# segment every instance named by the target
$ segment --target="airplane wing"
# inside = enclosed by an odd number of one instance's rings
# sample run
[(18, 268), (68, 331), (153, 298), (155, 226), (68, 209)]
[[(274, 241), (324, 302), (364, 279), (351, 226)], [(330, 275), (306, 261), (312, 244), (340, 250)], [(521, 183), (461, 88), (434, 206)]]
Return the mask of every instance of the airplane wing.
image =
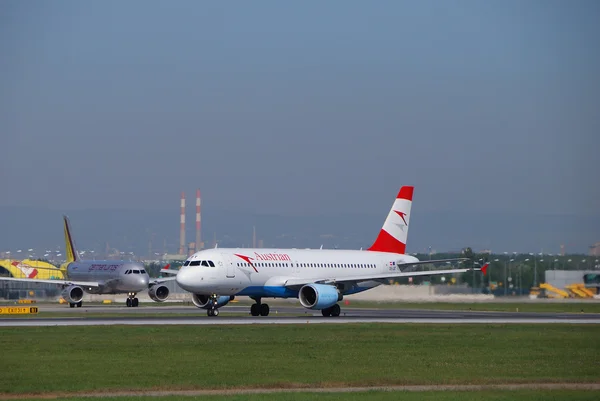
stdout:
[(62, 286), (74, 285), (86, 287), (99, 287), (102, 285), (98, 282), (76, 281), (66, 280), (44, 279), (36, 279), (20, 278), (4, 277), (0, 277), (0, 280), (5, 281), (12, 281), (34, 283), (43, 283), (54, 284)]
[(160, 270), (160, 273), (167, 274), (177, 275), (177, 273), (179, 270), (164, 268)]
[(402, 267), (406, 266), (407, 268), (402, 270), (402, 271), (406, 271), (412, 267), (415, 267), (421, 265), (428, 264), (432, 264), (444, 262), (459, 262), (469, 260), (468, 258), (450, 258), (452, 259), (447, 259), (427, 260), (423, 260), (415, 262), (408, 263), (396, 262), (396, 266), (401, 267)]
[(285, 280), (284, 286), (289, 287), (297, 287), (309, 284), (330, 284), (351, 282), (353, 283), (367, 281), (382, 281), (387, 279), (405, 277), (425, 276), (445, 274), (449, 274), (462, 273), (470, 271), (482, 271), (485, 276), (489, 263), (487, 263), (480, 268), (473, 268), (455, 269), (405, 272), (395, 271), (370, 275), (363, 275), (351, 276), (340, 278), (329, 278), (307, 279), (293, 278)]

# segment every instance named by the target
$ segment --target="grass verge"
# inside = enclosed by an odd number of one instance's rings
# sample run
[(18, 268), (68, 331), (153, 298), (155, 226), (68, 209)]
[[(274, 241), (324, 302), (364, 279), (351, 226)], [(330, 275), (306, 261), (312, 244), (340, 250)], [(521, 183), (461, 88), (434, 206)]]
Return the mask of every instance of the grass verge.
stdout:
[[(503, 390), (497, 391), (465, 391), (447, 392), (435, 391), (415, 392), (393, 391), (374, 391), (350, 393), (282, 393), (260, 394), (215, 395), (205, 396), (153, 396), (151, 400), (162, 401), (186, 401), (210, 399), (212, 401), (309, 401), (313, 400), (326, 401), (336, 401), (342, 399), (346, 401), (394, 401), (398, 400), (413, 401), (478, 401), (482, 400), (501, 401), (555, 401), (569, 400), (594, 401), (598, 399), (599, 391), (559, 390), (517, 390), (511, 391)], [(130, 397), (120, 397), (108, 398), (112, 401), (139, 401), (140, 397), (134, 396)], [(93, 401), (107, 400), (107, 398), (99, 397), (86, 398), (86, 400)], [(43, 400), (39, 398), (24, 399), (34, 401)]]
[(0, 393), (22, 393), (159, 389), (258, 388), (298, 388), (312, 386), (332, 387), (419, 384), (482, 384), (505, 383), (598, 382), (597, 341), (600, 331), (597, 325), (452, 325), (382, 324), (308, 325), (234, 326), (217, 325), (208, 327), (180, 326), (24, 327), (2, 329), (0, 340), (3, 373), (0, 377)]

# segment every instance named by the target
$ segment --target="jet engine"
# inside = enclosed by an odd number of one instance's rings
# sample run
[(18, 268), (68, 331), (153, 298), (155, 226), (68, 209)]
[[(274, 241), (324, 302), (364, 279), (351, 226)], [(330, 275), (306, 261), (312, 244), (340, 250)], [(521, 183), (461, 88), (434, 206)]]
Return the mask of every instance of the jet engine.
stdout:
[[(193, 304), (198, 308), (209, 309), (210, 307), (209, 301), (210, 297), (207, 295), (197, 294), (193, 294), (192, 297)], [(230, 301), (231, 301), (236, 297), (232, 296), (218, 296), (217, 299), (216, 309), (226, 305)]]
[(328, 308), (332, 306), (343, 299), (343, 295), (338, 290), (335, 286), (320, 284), (307, 284), (300, 289), (298, 297), (302, 306), (309, 309), (319, 309), (317, 310)]
[(67, 287), (62, 291), (61, 296), (64, 300), (71, 304), (75, 304), (81, 301), (83, 297), (84, 293), (83, 289), (80, 287), (75, 285), (71, 285)]
[(148, 294), (150, 298), (154, 301), (159, 302), (165, 302), (168, 298), (169, 294), (169, 290), (167, 286), (158, 284), (153, 286), (148, 290)]

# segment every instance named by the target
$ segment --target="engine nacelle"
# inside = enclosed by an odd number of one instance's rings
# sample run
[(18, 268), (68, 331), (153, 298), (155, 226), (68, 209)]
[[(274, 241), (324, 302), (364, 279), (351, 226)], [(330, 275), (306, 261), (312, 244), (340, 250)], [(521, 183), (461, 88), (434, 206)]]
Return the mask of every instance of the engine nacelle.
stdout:
[(338, 290), (335, 286), (322, 284), (307, 284), (300, 289), (298, 297), (302, 306), (309, 309), (316, 309), (321, 310), (332, 306), (343, 299), (343, 295)]
[(67, 287), (62, 291), (61, 296), (64, 300), (71, 304), (75, 304), (81, 301), (83, 297), (84, 293), (83, 289), (80, 287), (75, 285), (71, 285)]
[[(211, 298), (207, 295), (199, 294), (192, 294), (192, 302), (196, 307), (206, 309), (210, 309), (209, 298)], [(230, 301), (231, 301), (236, 297), (232, 296), (218, 296), (217, 299), (216, 309), (226, 305)]]
[(154, 301), (159, 302), (165, 302), (168, 298), (169, 294), (169, 290), (168, 287), (163, 285), (158, 284), (153, 286), (148, 290), (148, 294), (150, 298)]

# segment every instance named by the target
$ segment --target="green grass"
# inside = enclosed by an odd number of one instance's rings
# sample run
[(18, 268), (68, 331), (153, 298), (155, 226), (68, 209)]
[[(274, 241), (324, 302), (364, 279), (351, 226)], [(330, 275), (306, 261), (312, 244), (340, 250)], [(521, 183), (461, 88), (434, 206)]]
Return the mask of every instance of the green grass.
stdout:
[(474, 384), (552, 382), (599, 382), (598, 346), (600, 328), (596, 325), (475, 325), (359, 324), (345, 325), (307, 324), (303, 325), (203, 326), (162, 326), (38, 327), (2, 328), (0, 339), (1, 358), (0, 393), (17, 393), (158, 388), (163, 389), (182, 389), (327, 386), (363, 386), (405, 384)]
[(573, 313), (600, 313), (600, 302), (595, 301), (579, 302), (516, 302), (512, 303), (504, 302), (487, 302), (473, 303), (427, 302), (422, 303), (402, 302), (397, 302), (393, 303), (389, 302), (382, 303), (370, 301), (352, 301), (345, 307), (358, 308), (404, 309), (434, 310), (487, 311), (524, 312)]
[[(594, 401), (598, 399), (600, 392), (596, 391), (561, 390), (543, 390), (491, 391), (463, 391), (447, 392), (437, 391), (415, 392), (393, 391), (375, 391), (351, 393), (282, 393), (260, 394), (184, 396), (151, 397), (152, 400), (161, 401), (176, 401), (180, 400), (187, 401), (200, 400), (223, 401), (309, 401), (313, 400), (326, 401), (336, 401), (342, 399), (346, 401), (394, 401), (398, 400), (413, 401), (479, 401), (483, 400), (498, 401), (560, 401), (567, 400)], [(114, 401), (139, 401), (143, 397), (127, 397), (103, 398), (97, 397), (89, 398), (84, 399), (91, 401), (109, 400)], [(36, 401), (41, 399), (28, 399), (32, 401)]]
[[(585, 302), (532, 302), (510, 303), (501, 302), (469, 303), (452, 303), (438, 302), (434, 303), (388, 302), (383, 303), (364, 301), (351, 301), (349, 305), (341, 304), (342, 308), (360, 308), (430, 310), (477, 311), (512, 312), (569, 313), (600, 313), (600, 302), (589, 301)], [(54, 317), (80, 317), (84, 316), (103, 317), (125, 317), (129, 316), (144, 317), (162, 317), (173, 316), (172, 312), (147, 312), (143, 310), (150, 307), (165, 306), (190, 306), (190, 312), (177, 312), (176, 316), (205, 316), (205, 311), (194, 307), (189, 303), (163, 303), (142, 304), (135, 312), (105, 311), (93, 311), (85, 312), (69, 311), (67, 305), (64, 312), (44, 311), (45, 306), (56, 306), (56, 304), (48, 304), (18, 305), (22, 306), (37, 306), (40, 312), (36, 315), (0, 315), (0, 318)], [(312, 313), (315, 311), (308, 311), (296, 303), (267, 300), (271, 305), (273, 312), (279, 307), (297, 307), (297, 312), (287, 313), (279, 313), (278, 316), (301, 316), (308, 312)], [(247, 316), (248, 314), (238, 310), (234, 313), (228, 312), (229, 308), (225, 306), (222, 310), (227, 312), (227, 316)], [(230, 304), (239, 307), (248, 306), (248, 311), (252, 302), (243, 301)], [(116, 306), (123, 306), (116, 304), (112, 304)], [(113, 306), (107, 305), (110, 309)]]

